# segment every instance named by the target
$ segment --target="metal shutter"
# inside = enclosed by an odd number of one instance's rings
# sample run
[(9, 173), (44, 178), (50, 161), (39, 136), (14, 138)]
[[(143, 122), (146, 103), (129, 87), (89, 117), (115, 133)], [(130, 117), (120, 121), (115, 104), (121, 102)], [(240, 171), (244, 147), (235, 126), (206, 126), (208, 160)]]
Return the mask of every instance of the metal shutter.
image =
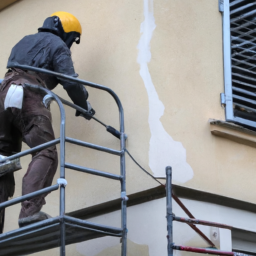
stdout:
[(224, 0), (224, 2), (220, 0), (220, 4), (223, 8), (223, 33), (224, 55), (224, 70), (225, 82), (226, 120), (246, 125), (252, 127), (256, 127), (256, 2), (252, 0)]

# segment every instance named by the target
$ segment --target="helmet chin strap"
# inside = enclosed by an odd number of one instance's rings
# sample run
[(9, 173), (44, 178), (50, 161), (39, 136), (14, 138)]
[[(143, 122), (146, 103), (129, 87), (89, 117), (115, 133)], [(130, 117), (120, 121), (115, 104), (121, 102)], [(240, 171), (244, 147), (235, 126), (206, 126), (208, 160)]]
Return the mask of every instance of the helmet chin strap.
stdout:
[(64, 40), (64, 41), (69, 49), (70, 49), (72, 45), (75, 41), (74, 37), (71, 35), (69, 36), (65, 39)]
[(68, 48), (72, 48), (71, 47), (74, 42), (78, 44), (80, 43), (80, 34), (76, 32), (72, 32), (68, 33), (64, 33), (63, 36), (64, 37), (61, 37), (68, 47)]

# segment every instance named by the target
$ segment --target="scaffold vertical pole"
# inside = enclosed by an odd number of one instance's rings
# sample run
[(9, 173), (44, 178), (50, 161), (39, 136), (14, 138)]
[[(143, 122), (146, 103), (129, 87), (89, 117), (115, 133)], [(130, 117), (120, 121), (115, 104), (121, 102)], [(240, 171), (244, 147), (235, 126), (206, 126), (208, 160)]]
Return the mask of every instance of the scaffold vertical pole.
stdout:
[(125, 140), (124, 127), (122, 122), (121, 124), (121, 135), (120, 140), (121, 146), (121, 150), (123, 153), (121, 156), (120, 162), (121, 166), (121, 177), (122, 175), (121, 185), (121, 223), (122, 221), (121, 225), (123, 230), (122, 239), (122, 249), (121, 254), (122, 256), (126, 256), (127, 254), (127, 202), (128, 198), (126, 195), (126, 179), (125, 160), (125, 147), (126, 149), (125, 142), (126, 144)]
[(166, 210), (167, 214), (166, 219), (167, 217), (167, 232), (168, 230), (167, 240), (168, 244), (167, 245), (168, 256), (173, 256), (173, 222), (172, 203), (172, 168), (169, 166), (167, 166), (166, 169), (166, 202), (167, 208)]
[[(58, 98), (61, 113), (61, 117), (60, 134), (60, 177), (61, 179), (65, 179), (65, 113), (64, 108), (60, 100)], [(64, 219), (65, 211), (65, 185), (62, 184), (60, 187), (60, 221), (61, 219), (60, 228), (60, 256), (64, 256), (66, 255), (65, 250), (65, 235), (66, 237), (65, 228), (65, 223)]]

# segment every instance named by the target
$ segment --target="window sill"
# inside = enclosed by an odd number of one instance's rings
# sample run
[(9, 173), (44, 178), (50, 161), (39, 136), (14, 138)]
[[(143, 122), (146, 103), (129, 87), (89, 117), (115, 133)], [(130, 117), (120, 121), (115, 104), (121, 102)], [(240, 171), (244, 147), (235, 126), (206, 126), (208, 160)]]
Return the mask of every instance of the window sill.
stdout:
[(216, 136), (222, 137), (236, 142), (242, 144), (250, 146), (256, 148), (256, 132), (235, 124), (224, 121), (212, 119), (209, 119), (211, 133)]

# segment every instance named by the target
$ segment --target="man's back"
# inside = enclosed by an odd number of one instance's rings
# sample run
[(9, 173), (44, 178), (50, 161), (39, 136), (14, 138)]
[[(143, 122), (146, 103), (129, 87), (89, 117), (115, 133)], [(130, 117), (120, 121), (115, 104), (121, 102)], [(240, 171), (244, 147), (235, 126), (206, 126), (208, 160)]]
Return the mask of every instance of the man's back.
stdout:
[[(36, 34), (26, 36), (17, 43), (13, 48), (10, 55), (7, 66), (9, 68), (13, 68), (18, 64), (31, 66), (51, 70), (56, 72), (74, 77), (78, 76), (75, 72), (71, 55), (70, 48), (73, 42), (80, 42), (80, 32), (75, 32), (63, 33), (67, 36), (61, 37), (56, 35), (56, 34), (60, 35), (62, 31), (56, 30), (56, 23), (62, 24), (60, 20), (57, 16), (53, 16), (46, 19), (42, 28), (39, 28), (39, 32)], [(66, 91), (73, 102), (77, 105), (85, 109), (88, 109), (87, 101), (88, 94), (84, 86), (80, 84), (62, 79), (58, 79), (53, 76), (46, 75), (41, 73), (35, 74), (40, 77), (48, 88), (48, 89), (53, 90), (59, 82)], [(64, 16), (63, 22), (71, 19), (75, 23), (75, 27), (79, 27), (80, 24), (76, 18), (70, 14), (66, 13), (59, 13)], [(78, 36), (79, 41), (76, 40)], [(49, 28), (53, 25), (52, 29)], [(79, 116), (79, 113), (75, 114)], [(65, 18), (69, 17), (69, 19)]]
[(41, 32), (35, 34), (26, 36), (17, 43), (13, 48), (10, 56), (8, 62), (7, 66), (10, 66), (16, 64), (26, 65), (43, 68), (51, 70), (54, 70), (53, 63), (53, 59), (55, 54), (61, 55), (62, 54), (66, 54), (70, 55), (70, 51), (66, 45), (61, 38), (51, 33), (47, 32)]

